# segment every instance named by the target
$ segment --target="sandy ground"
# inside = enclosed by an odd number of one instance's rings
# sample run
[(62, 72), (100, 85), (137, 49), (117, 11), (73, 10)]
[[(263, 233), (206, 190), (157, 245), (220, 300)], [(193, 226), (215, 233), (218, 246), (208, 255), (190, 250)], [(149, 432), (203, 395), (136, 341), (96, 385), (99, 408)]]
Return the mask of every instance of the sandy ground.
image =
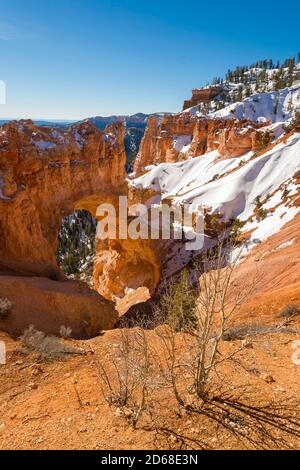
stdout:
[[(25, 356), (15, 351), (18, 344), (2, 334), (1, 339), (6, 341), (8, 351), (7, 364), (0, 367), (0, 449), (135, 449), (180, 448), (180, 443), (175, 438), (164, 441), (157, 438), (157, 432), (143, 429), (143, 422), (134, 431), (114, 408), (110, 408), (105, 400), (101, 391), (101, 382), (96, 365), (97, 360), (106, 361), (111, 350), (115, 347), (118, 335), (118, 331), (110, 331), (99, 337), (79, 343), (87, 354), (73, 357), (66, 361), (44, 362), (37, 364), (33, 355)], [(246, 386), (250, 386), (254, 389), (253, 397), (256, 401), (274, 399), (277, 404), (294, 397), (299, 397), (300, 385), (300, 366), (292, 363), (293, 343), (298, 336), (294, 333), (281, 333), (265, 334), (254, 338), (250, 346), (244, 346), (241, 340), (222, 343), (222, 352), (227, 355), (241, 348), (240, 359), (244, 365), (245, 369), (225, 365), (221, 368), (219, 376), (220, 383), (229, 389)], [(208, 446), (215, 449), (245, 448), (234, 437), (222, 432), (218, 432), (213, 424), (200, 418), (192, 421), (188, 416), (179, 418), (170, 404), (165, 403), (160, 412), (160, 416), (165, 424), (180, 434), (183, 428), (193, 437), (204, 437)], [(300, 448), (300, 440), (291, 438), (290, 445), (294, 448)], [(293, 328), (300, 330), (300, 321), (292, 323)], [(161, 389), (159, 399), (161, 403), (165, 400)]]

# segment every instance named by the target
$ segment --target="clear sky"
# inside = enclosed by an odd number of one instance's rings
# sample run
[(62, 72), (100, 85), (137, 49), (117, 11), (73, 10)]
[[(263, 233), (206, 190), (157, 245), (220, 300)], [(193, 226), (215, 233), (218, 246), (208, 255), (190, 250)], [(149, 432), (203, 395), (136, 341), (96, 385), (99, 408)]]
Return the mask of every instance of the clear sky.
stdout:
[(300, 0), (280, 2), (265, 0), (247, 2), (232, 0), (215, 1), (114, 0), (0, 0), (0, 80), (5, 81), (7, 89), (7, 104), (0, 106), (0, 117), (19, 117), (65, 119), (79, 119), (94, 115), (126, 114), (138, 112), (175, 111), (180, 110), (183, 100), (189, 97), (192, 88), (204, 85), (215, 76), (225, 74), (227, 69), (265, 58), (282, 59), (298, 52), (300, 48), (299, 34)]

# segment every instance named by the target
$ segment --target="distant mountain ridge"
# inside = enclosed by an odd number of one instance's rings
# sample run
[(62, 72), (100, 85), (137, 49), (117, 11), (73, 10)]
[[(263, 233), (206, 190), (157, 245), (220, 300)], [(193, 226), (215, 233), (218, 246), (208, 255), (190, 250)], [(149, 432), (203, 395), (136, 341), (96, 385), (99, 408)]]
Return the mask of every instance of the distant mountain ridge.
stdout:
[[(76, 121), (54, 120), (38, 120), (32, 119), (33, 123), (38, 126), (47, 127), (53, 127), (66, 128), (76, 123)], [(6, 118), (8, 119), (3, 118), (5, 119), (0, 119), (0, 125), (2, 125), (9, 122), (18, 120), (20, 119)]]

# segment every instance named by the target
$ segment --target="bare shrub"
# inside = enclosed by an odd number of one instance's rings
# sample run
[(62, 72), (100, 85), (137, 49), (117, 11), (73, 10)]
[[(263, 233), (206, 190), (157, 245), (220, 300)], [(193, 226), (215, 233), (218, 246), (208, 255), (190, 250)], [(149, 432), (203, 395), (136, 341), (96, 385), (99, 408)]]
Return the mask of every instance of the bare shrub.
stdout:
[(82, 350), (73, 346), (63, 343), (58, 337), (52, 336), (47, 336), (42, 332), (35, 329), (34, 326), (30, 326), (24, 333), (21, 339), (21, 351), (25, 354), (36, 353), (41, 360), (48, 361), (66, 358), (70, 355), (77, 354), (81, 354), (84, 352)]
[(6, 298), (0, 298), (0, 320), (2, 320), (6, 319), (9, 315), (11, 311), (12, 307), (12, 304), (10, 300)]
[(273, 333), (279, 330), (275, 327), (254, 323), (243, 325), (238, 325), (234, 326), (226, 331), (223, 336), (223, 341), (229, 341), (242, 340), (248, 337), (253, 337), (264, 334), (269, 333)]
[(281, 318), (290, 318), (300, 314), (300, 310), (299, 306), (291, 304), (289, 305), (288, 305), (279, 312), (278, 317)]
[[(233, 289), (233, 273), (240, 257), (241, 249), (232, 254), (232, 245), (224, 241), (220, 241), (215, 247), (204, 254), (198, 262), (196, 267), (201, 273), (199, 286), (196, 290), (198, 296), (195, 296), (195, 288), (186, 289), (185, 295), (192, 300), (192, 309), (195, 319), (191, 335), (185, 337), (185, 365), (177, 365), (176, 354), (176, 336), (177, 330), (172, 323), (169, 323), (170, 329), (164, 331), (163, 341), (166, 347), (166, 352), (170, 358), (169, 363), (174, 392), (180, 405), (185, 401), (179, 392), (178, 379), (182, 374), (186, 376), (190, 382), (187, 388), (201, 398), (206, 395), (211, 374), (218, 364), (224, 360), (221, 355), (219, 347), (229, 327), (231, 318), (251, 295), (253, 288), (252, 284)], [(170, 310), (177, 308), (171, 296), (169, 295), (162, 300), (168, 301)]]
[(261, 201), (259, 196), (258, 195), (255, 201), (255, 206), (254, 213), (256, 217), (257, 222), (259, 222), (265, 219), (268, 215), (268, 211), (264, 208), (263, 209), (263, 204)]
[(158, 385), (160, 380), (159, 376), (155, 373), (155, 365), (157, 362), (157, 357), (154, 349), (150, 344), (147, 337), (148, 333), (145, 329), (145, 325), (131, 329), (127, 328), (122, 328), (118, 333), (117, 343), (115, 343), (116, 351), (111, 354), (109, 363), (97, 359), (96, 363), (101, 381), (102, 394), (109, 405), (113, 407), (135, 428), (140, 417), (145, 413), (151, 413), (152, 403), (150, 398), (153, 391)]
[(59, 330), (59, 333), (61, 337), (65, 339), (70, 338), (72, 333), (72, 329), (69, 327), (65, 327), (67, 326), (62, 325)]
[[(219, 347), (229, 327), (231, 318), (251, 295), (253, 285), (242, 286), (238, 289), (232, 289), (233, 273), (240, 257), (241, 249), (232, 256), (232, 244), (221, 240), (215, 247), (204, 254), (197, 262), (195, 267), (196, 271), (202, 272), (199, 285), (195, 287), (188, 279), (188, 273), (184, 271), (179, 282), (166, 288), (155, 310), (156, 319), (161, 318), (165, 321), (164, 325), (156, 329), (156, 333), (162, 346), (162, 355), (164, 359), (164, 376), (169, 378), (169, 382), (178, 405), (178, 414), (180, 414), (190, 396), (194, 395), (201, 400), (209, 393), (211, 377), (220, 363), (227, 359), (222, 356)], [(185, 377), (184, 384), (181, 377)]]

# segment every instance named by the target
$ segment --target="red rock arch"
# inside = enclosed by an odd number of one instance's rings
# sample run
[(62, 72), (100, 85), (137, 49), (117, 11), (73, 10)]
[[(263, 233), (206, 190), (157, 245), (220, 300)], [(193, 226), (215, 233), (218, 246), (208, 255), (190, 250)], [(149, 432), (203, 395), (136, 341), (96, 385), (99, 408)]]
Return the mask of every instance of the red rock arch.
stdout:
[(125, 183), (125, 171), (124, 130), (122, 124), (114, 124), (102, 132), (89, 122), (84, 122), (65, 131), (51, 128), (36, 127), (31, 121), (20, 121), (7, 124), (1, 127), (0, 138), (0, 272), (37, 275), (42, 275), (56, 280), (62, 276), (55, 259), (57, 237), (62, 218), (73, 212), (75, 208), (87, 209), (94, 215), (97, 205), (102, 201), (122, 193)]

